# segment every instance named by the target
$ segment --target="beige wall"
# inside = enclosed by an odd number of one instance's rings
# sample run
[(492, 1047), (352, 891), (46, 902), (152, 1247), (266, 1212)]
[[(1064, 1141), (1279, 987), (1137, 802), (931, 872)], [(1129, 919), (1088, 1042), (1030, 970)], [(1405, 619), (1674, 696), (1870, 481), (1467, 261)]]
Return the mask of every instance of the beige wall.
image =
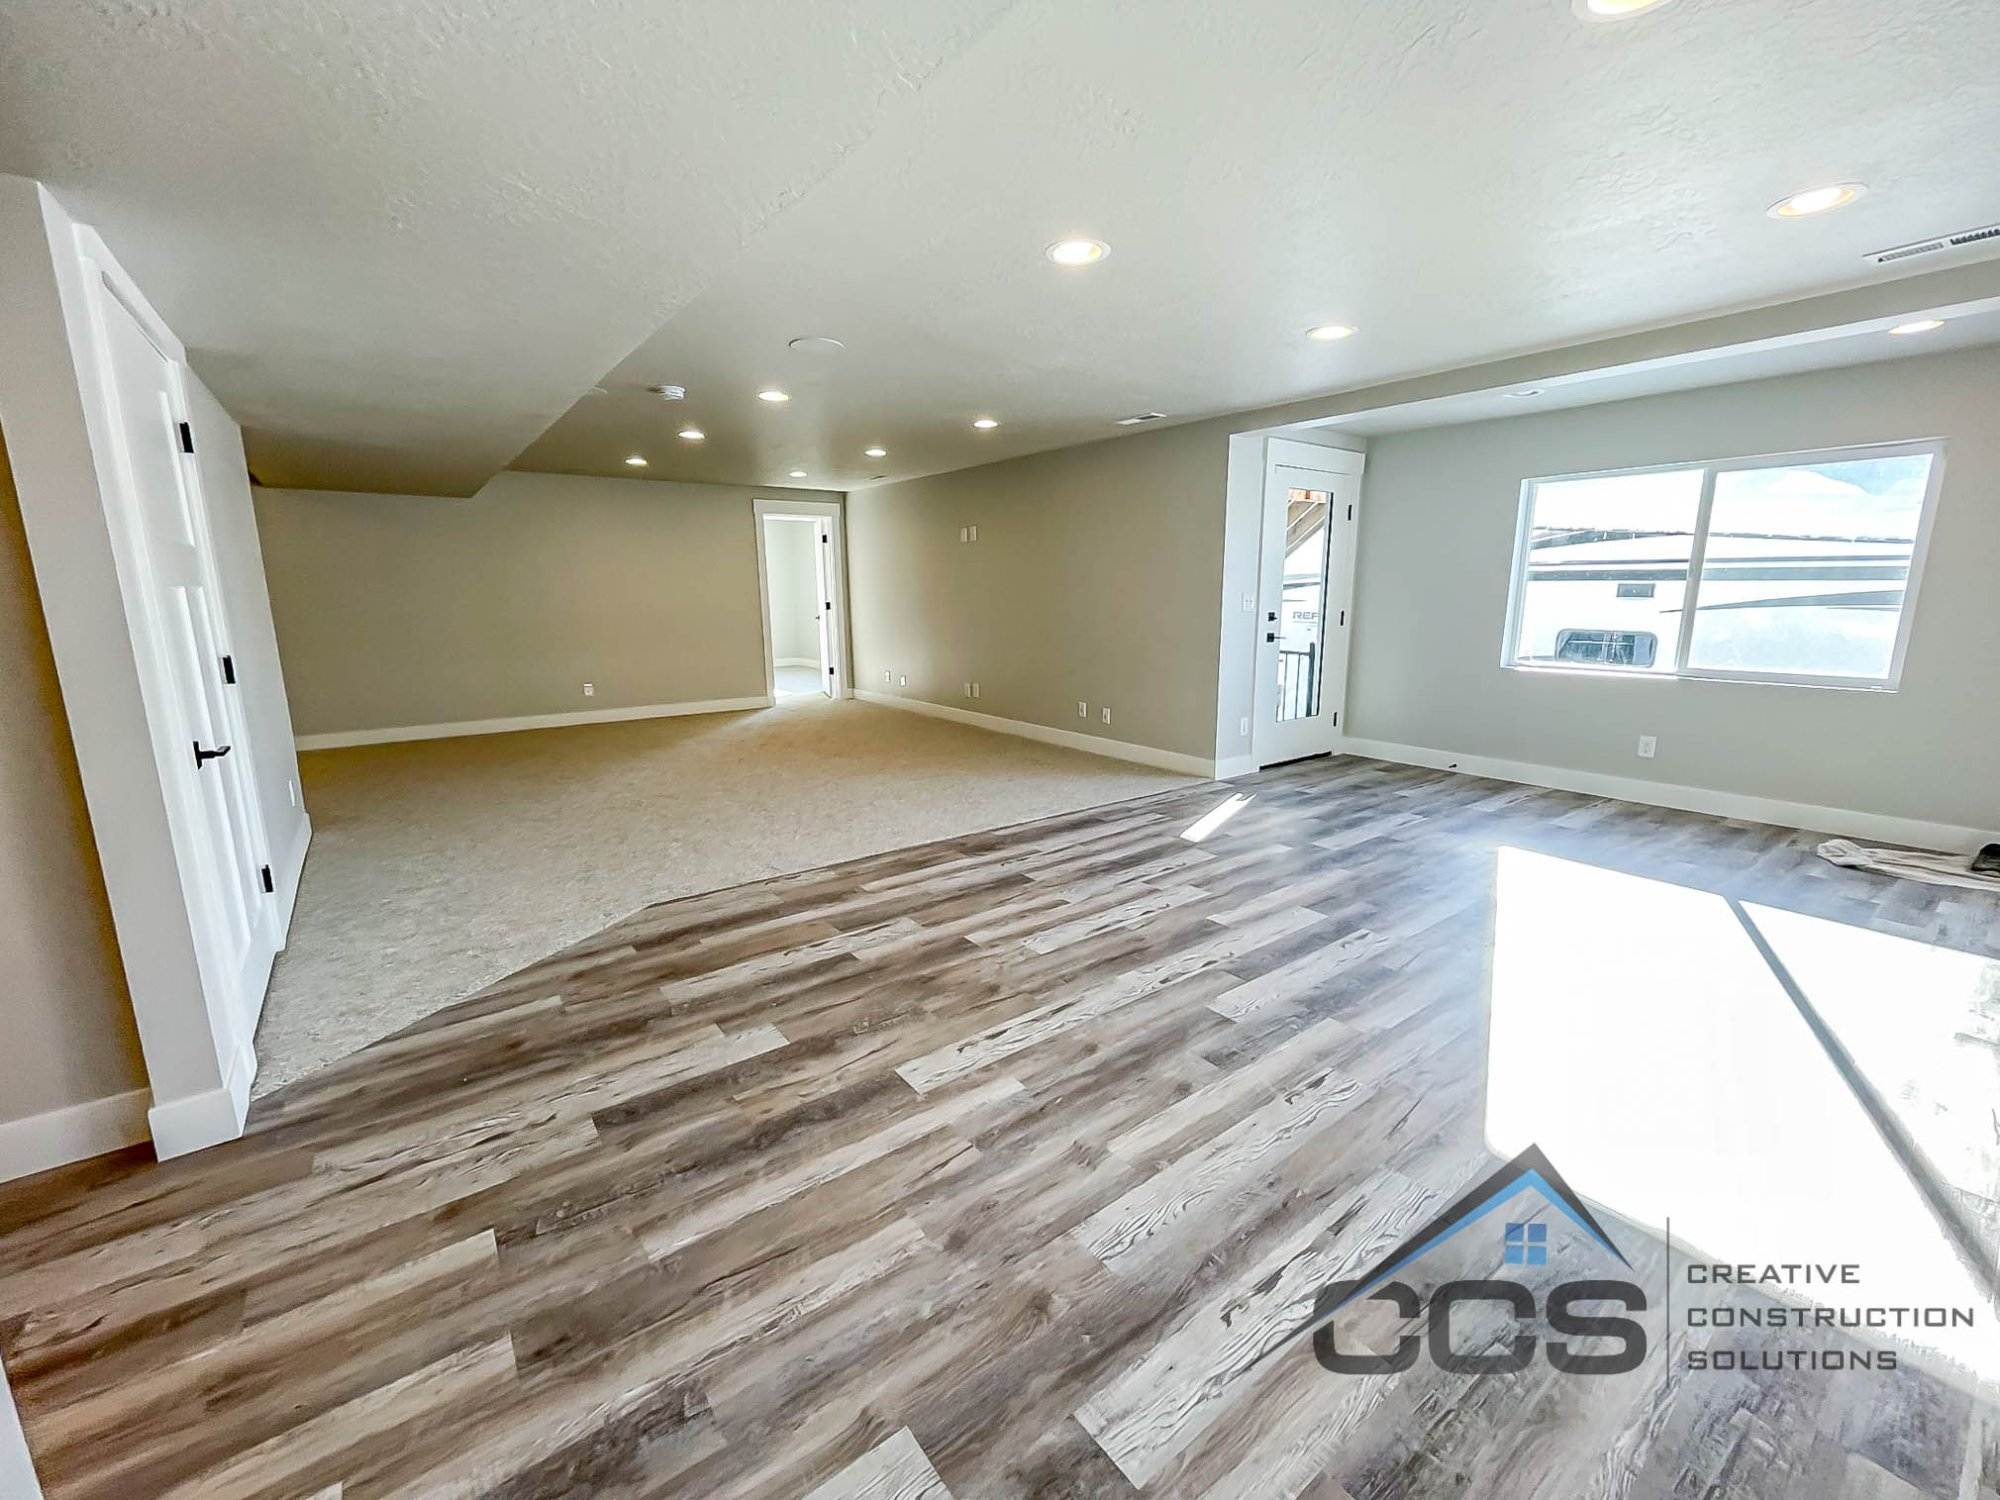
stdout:
[[(259, 490), (258, 523), (294, 726), (309, 735), (755, 696), (765, 693), (752, 488), (589, 478), (509, 472), (466, 500), (312, 491)], [(816, 491), (800, 498), (839, 499)]]
[(137, 1035), (5, 449), (0, 445), (0, 1038), (0, 1123), (144, 1088), (146, 1077)]
[[(1372, 439), (1365, 482), (1349, 700), (1352, 733), (1375, 740), (1989, 830), (2000, 825), (2000, 352), (1989, 348)], [(1680, 680), (1618, 680), (1504, 670), (1499, 664), (1521, 483), (1533, 476), (1929, 437), (1947, 439), (1946, 470), (1900, 692), (1884, 693)], [(1638, 735), (1658, 735), (1657, 759), (1635, 757)]]
[[(856, 492), (847, 501), (856, 687), (1201, 757), (1214, 756), (1227, 433), (1208, 422)], [(962, 696), (967, 679), (982, 684), (977, 703)], [(960, 543), (960, 527), (977, 524), (978, 542)], [(1092, 705), (1087, 722), (1075, 714), (1079, 698)], [(1098, 714), (1105, 703), (1114, 711), (1110, 726)]]

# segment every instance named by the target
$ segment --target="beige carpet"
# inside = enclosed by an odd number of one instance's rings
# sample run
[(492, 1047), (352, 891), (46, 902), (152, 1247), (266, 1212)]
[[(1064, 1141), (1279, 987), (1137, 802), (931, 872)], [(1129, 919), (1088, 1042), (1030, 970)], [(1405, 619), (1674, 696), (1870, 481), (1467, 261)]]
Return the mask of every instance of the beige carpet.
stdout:
[(651, 902), (1166, 789), (1189, 778), (852, 701), (802, 697), (771, 710), (319, 752), (300, 757), (303, 783), (315, 830), (288, 949), (279, 957), (257, 1040), (261, 1096)]

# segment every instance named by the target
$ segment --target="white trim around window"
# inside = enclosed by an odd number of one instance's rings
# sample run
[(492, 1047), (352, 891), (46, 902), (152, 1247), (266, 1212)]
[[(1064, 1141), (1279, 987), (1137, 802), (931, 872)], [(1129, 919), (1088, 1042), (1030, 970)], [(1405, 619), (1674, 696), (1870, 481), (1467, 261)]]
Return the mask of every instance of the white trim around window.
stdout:
[[(1692, 679), (1893, 692), (1900, 686), (1944, 470), (1944, 440), (1933, 439), (1705, 461), (1695, 461), (1534, 477), (1522, 483), (1501, 658), (1504, 669), (1540, 674), (1648, 680)], [(1851, 676), (1766, 670), (1736, 670), (1690, 665), (1718, 477), (1727, 473), (1922, 455), (1931, 458), (1903, 587), (1894, 642), (1886, 671), (1880, 675)], [(1700, 490), (1686, 570), (1686, 596), (1670, 642), (1657, 642), (1672, 649), (1671, 660), (1650, 665), (1600, 664), (1523, 658), (1522, 641), (1537, 493), (1540, 486), (1568, 482), (1700, 472)]]

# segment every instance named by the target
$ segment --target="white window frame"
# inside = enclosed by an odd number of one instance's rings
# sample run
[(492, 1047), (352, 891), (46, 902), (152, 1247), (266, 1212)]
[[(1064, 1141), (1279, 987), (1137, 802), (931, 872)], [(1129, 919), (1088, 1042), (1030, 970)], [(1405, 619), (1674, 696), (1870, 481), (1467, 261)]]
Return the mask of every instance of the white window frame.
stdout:
[[(1501, 646), (1501, 665), (1506, 670), (1577, 677), (1655, 680), (1698, 680), (1888, 692), (1899, 690), (1945, 466), (1945, 439), (1938, 438), (1711, 460), (1697, 460), (1531, 477), (1522, 482), (1507, 611)], [(1931, 460), (1888, 672), (1879, 678), (1697, 668), (1688, 664), (1717, 477), (1723, 473), (1808, 464), (1927, 455)], [(1568, 481), (1632, 476), (1702, 470), (1702, 483), (1688, 568), (1688, 594), (1668, 669), (1517, 661), (1536, 488), (1540, 485)]]

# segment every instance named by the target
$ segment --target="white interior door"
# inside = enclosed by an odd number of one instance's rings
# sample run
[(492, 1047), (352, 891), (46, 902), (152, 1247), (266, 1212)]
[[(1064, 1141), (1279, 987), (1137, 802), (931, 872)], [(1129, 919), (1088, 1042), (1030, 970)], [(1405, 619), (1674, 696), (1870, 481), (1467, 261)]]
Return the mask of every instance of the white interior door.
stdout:
[(1340, 740), (1350, 623), (1355, 526), (1359, 499), (1360, 455), (1272, 439), (1266, 473), (1258, 613), (1256, 710), (1251, 743), (1260, 766), (1333, 751)]
[(839, 696), (834, 631), (833, 598), (831, 582), (831, 553), (832, 527), (829, 521), (822, 519), (814, 524), (815, 589), (814, 606), (817, 619), (821, 690), (829, 697)]
[(261, 826), (253, 795), (241, 715), (225, 677), (226, 642), (191, 457), (174, 366), (120, 299), (106, 287), (98, 298), (127, 514), (143, 597), (149, 700), (167, 793), (181, 809), (176, 836), (183, 880), (206, 980), (215, 984), (241, 1044), (253, 1033), (276, 948), (274, 915), (267, 911)]

